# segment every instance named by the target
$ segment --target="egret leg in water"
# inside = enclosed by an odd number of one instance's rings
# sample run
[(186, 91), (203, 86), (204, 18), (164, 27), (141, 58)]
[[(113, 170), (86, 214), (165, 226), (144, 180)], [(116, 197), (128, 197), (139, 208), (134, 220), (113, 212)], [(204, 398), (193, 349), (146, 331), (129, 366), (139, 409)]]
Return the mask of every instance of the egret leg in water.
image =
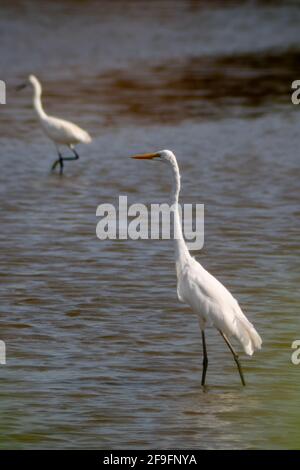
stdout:
[(203, 365), (202, 376), (201, 385), (204, 386), (205, 384), (206, 373), (208, 365), (208, 359), (206, 345), (205, 334), (204, 330), (201, 330), (202, 337), (203, 355)]
[(75, 160), (79, 159), (79, 155), (78, 154), (73, 146), (69, 146), (70, 150), (73, 152), (74, 156), (72, 157), (64, 157), (63, 160)]
[(71, 151), (74, 153), (74, 156), (70, 157), (63, 157), (59, 150), (57, 150), (59, 158), (54, 162), (51, 168), (52, 170), (56, 170), (55, 169), (58, 164), (60, 165), (60, 174), (62, 174), (64, 165), (63, 163), (64, 161), (77, 160), (79, 159), (79, 155), (78, 154), (74, 148), (70, 146)]
[(237, 365), (237, 366), (243, 387), (244, 386), (246, 385), (245, 380), (243, 374), (241, 365), (239, 361), (238, 355), (227, 338), (223, 332), (219, 330), (219, 331), (221, 335), (225, 341), (228, 347), (233, 355), (235, 361)]
[(60, 167), (60, 174), (64, 173), (63, 172), (63, 167), (64, 167), (62, 154), (61, 154), (59, 150), (57, 150), (58, 154), (58, 158), (53, 164), (51, 168), (52, 171), (55, 170), (56, 167), (59, 163)]

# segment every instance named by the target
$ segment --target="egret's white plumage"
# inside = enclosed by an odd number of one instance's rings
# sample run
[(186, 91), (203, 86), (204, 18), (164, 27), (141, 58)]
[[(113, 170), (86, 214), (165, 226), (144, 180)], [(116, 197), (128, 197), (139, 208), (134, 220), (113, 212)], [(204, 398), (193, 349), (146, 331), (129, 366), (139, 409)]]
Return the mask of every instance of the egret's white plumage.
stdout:
[(244, 350), (248, 355), (252, 355), (256, 349), (260, 349), (262, 341), (260, 337), (253, 326), (243, 313), (237, 301), (221, 282), (219, 281), (206, 270), (193, 258), (189, 255), (187, 259), (176, 262), (177, 272), (177, 290), (179, 300), (190, 305), (194, 312), (198, 314), (200, 326), (203, 331), (206, 326), (213, 326), (224, 333), (227, 338), (234, 337), (239, 340)]
[(202, 332), (204, 359), (204, 370), (202, 378), (202, 382), (204, 385), (207, 363), (207, 357), (204, 331), (207, 326), (213, 326), (221, 333), (232, 352), (237, 363), (243, 384), (245, 384), (238, 358), (229, 341), (231, 337), (236, 338), (241, 344), (244, 350), (248, 355), (252, 355), (256, 349), (260, 349), (262, 341), (259, 335), (243, 313), (238, 303), (226, 287), (207, 271), (190, 254), (185, 243), (182, 232), (178, 206), (178, 201), (180, 189), (180, 173), (175, 155), (170, 150), (165, 150), (154, 153), (132, 157), (139, 159), (155, 159), (168, 163), (172, 170), (174, 183), (171, 200), (171, 203), (174, 208), (175, 248), (177, 279), (177, 292), (179, 300), (189, 305), (197, 315)]
[[(74, 149), (74, 145), (81, 143), (90, 143), (92, 139), (88, 133), (75, 124), (71, 122), (58, 118), (49, 115), (44, 111), (41, 99), (42, 91), (41, 83), (39, 81), (34, 75), (30, 75), (28, 79), (33, 88), (33, 105), (40, 123), (45, 133), (55, 144), (57, 148), (59, 159), (53, 163), (52, 170), (59, 164), (60, 164), (61, 173), (63, 169), (63, 160), (74, 160), (79, 158), (78, 154)], [(63, 158), (57, 147), (61, 145), (68, 146), (74, 154), (74, 157), (64, 157)]]

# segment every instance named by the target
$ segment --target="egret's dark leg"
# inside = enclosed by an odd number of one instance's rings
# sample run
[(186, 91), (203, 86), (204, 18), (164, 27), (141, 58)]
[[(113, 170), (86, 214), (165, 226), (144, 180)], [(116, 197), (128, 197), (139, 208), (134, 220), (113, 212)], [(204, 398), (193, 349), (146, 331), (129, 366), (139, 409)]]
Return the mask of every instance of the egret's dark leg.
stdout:
[(75, 149), (75, 148), (72, 147), (71, 149), (73, 152), (75, 156), (75, 159), (79, 159), (79, 155)]
[(51, 170), (55, 170), (56, 166), (59, 164), (60, 160), (58, 158), (53, 164), (51, 168)]
[(58, 151), (60, 150), (57, 150), (58, 154), (58, 158), (53, 164), (51, 168), (52, 171), (55, 170), (56, 167), (59, 163), (60, 167), (60, 174), (64, 173), (63, 172), (63, 158), (60, 152)]
[(75, 160), (79, 159), (79, 155), (78, 154), (73, 146), (69, 146), (70, 150), (73, 152), (74, 156), (72, 157), (64, 157), (63, 160), (68, 160), (66, 161)]
[(203, 355), (203, 365), (202, 376), (201, 385), (204, 386), (205, 384), (206, 373), (208, 365), (208, 359), (206, 345), (205, 334), (204, 330), (201, 330), (202, 337)]
[(62, 176), (63, 172), (63, 168), (64, 166), (63, 159), (62, 157), (59, 161), (60, 167), (60, 173)]
[(244, 386), (246, 385), (243, 374), (241, 366), (239, 361), (238, 356), (231, 344), (223, 332), (219, 330), (220, 333), (227, 345), (233, 355), (235, 361), (237, 365), (237, 366), (243, 387)]

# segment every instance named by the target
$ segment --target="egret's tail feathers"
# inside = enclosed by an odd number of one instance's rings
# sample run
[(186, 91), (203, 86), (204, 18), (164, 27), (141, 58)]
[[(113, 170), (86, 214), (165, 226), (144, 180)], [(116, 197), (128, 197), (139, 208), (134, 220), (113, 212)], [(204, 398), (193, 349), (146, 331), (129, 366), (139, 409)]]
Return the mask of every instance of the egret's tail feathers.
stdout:
[(254, 351), (261, 348), (262, 340), (252, 324), (246, 319), (237, 319), (237, 337), (241, 343), (243, 347), (245, 352), (249, 355), (253, 355)]
[(92, 139), (90, 135), (85, 131), (84, 132), (82, 135), (82, 142), (85, 143), (91, 143)]

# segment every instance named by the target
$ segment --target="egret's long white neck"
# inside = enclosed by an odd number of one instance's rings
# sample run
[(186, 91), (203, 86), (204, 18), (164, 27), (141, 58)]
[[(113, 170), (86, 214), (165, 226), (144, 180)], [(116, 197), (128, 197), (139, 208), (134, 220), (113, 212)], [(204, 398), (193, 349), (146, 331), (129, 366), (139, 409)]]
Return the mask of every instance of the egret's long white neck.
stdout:
[(40, 83), (36, 81), (36, 82), (33, 83), (34, 92), (33, 97), (33, 105), (40, 120), (41, 119), (42, 120), (46, 118), (47, 116), (43, 108), (41, 100), (42, 91)]
[(181, 220), (180, 216), (179, 207), (180, 179), (180, 175), (178, 165), (176, 159), (170, 161), (173, 174), (173, 187), (171, 195), (171, 203), (174, 209), (174, 233), (175, 251), (176, 263), (183, 264), (190, 256), (189, 252), (183, 237)]

